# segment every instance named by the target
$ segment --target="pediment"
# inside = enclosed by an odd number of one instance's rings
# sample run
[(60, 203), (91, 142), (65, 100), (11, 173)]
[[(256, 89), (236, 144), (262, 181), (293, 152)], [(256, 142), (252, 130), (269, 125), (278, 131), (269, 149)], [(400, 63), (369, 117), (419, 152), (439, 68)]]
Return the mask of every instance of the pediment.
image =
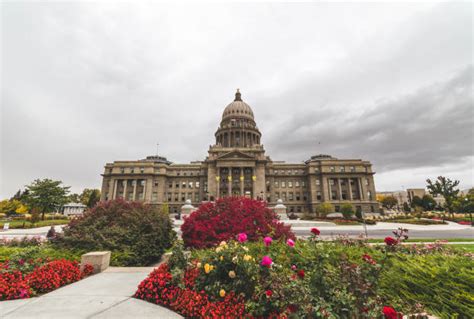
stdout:
[(218, 156), (216, 159), (218, 160), (225, 159), (250, 159), (254, 160), (255, 158), (255, 157), (249, 154), (239, 151), (231, 151)]

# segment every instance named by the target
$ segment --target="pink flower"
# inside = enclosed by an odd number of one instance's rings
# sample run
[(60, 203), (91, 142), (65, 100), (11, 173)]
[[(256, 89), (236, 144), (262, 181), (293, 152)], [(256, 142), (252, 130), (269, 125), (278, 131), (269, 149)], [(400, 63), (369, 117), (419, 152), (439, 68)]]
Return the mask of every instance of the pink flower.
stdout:
[(238, 236), (238, 241), (242, 243), (246, 241), (247, 241), (247, 235), (244, 233), (239, 233)]
[(273, 262), (271, 258), (268, 256), (263, 256), (261, 263), (261, 265), (266, 267), (270, 268)]
[(292, 270), (296, 270), (297, 268), (297, 266), (296, 265), (292, 265), (291, 268)]
[(266, 237), (263, 239), (265, 246), (269, 247), (272, 242), (272, 238), (270, 237)]
[(393, 239), (395, 238), (390, 237), (386, 237), (384, 240), (385, 244), (389, 246), (393, 246), (397, 244), (397, 240)]
[(291, 247), (294, 247), (295, 246), (295, 242), (291, 239), (288, 239), (287, 241), (287, 245)]

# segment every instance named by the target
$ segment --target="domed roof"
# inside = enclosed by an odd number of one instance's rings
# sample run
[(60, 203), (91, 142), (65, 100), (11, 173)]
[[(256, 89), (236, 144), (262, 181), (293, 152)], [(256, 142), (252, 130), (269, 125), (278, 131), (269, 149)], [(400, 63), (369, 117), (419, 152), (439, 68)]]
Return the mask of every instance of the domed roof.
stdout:
[(234, 101), (227, 106), (224, 110), (222, 117), (222, 119), (231, 118), (236, 118), (241, 117), (248, 118), (252, 120), (254, 120), (254, 115), (252, 110), (250, 106), (246, 103), (242, 101), (241, 96), (239, 89), (238, 88), (236, 93)]

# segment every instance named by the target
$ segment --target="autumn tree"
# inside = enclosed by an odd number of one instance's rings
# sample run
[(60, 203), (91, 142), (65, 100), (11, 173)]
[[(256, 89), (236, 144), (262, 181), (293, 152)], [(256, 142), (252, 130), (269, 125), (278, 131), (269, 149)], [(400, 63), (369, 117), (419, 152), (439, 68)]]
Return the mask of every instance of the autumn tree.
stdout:
[(381, 201), (382, 206), (388, 209), (392, 209), (394, 207), (398, 204), (398, 200), (393, 196), (385, 196)]
[(46, 214), (54, 211), (58, 209), (62, 206), (67, 203), (68, 200), (69, 186), (62, 186), (62, 181), (54, 181), (50, 179), (42, 179), (44, 180), (37, 179), (27, 186), (26, 187), (29, 192), (28, 196), (26, 197), (26, 201), (31, 208), (36, 208), (41, 214), (42, 221), (44, 219)]
[(460, 190), (456, 187), (460, 184), (458, 180), (452, 180), (443, 176), (439, 176), (433, 183), (430, 179), (427, 179), (427, 187), (429, 191), (432, 196), (436, 196), (438, 195), (442, 196), (445, 200), (444, 208), (453, 216), (456, 201), (458, 197), (459, 191)]

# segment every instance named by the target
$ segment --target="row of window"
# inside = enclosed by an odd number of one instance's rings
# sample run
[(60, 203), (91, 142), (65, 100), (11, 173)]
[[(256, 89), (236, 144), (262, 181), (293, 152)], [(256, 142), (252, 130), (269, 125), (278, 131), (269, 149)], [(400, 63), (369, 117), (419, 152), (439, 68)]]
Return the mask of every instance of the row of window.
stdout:
[[(306, 183), (305, 181), (301, 181), (295, 180), (296, 181), (290, 180), (275, 180), (273, 186), (276, 188), (280, 188), (278, 187), (284, 188), (289, 187), (287, 188), (300, 187), (306, 187)], [(270, 186), (270, 181), (267, 181), (267, 186)]]
[(192, 201), (199, 202), (200, 200), (200, 198), (199, 193), (185, 192), (187, 193), (173, 193), (169, 192), (166, 194), (166, 198), (168, 202), (183, 202), (188, 199), (190, 199)]
[[(121, 166), (120, 171), (121, 174), (130, 173), (130, 174), (141, 173), (141, 174), (145, 173), (145, 169), (143, 167), (135, 168), (128, 168), (122, 167)], [(199, 176), (199, 171), (170, 171), (171, 174), (178, 176)], [(110, 168), (108, 170), (111, 174), (113, 170), (114, 169)]]
[[(305, 169), (280, 170), (276, 170), (276, 169), (272, 172), (276, 175), (301, 175), (305, 173)], [(350, 166), (346, 168), (346, 166), (339, 166), (337, 170), (335, 166), (330, 166), (330, 172), (337, 172), (335, 171), (342, 172), (356, 172), (356, 167), (354, 166)], [(315, 166), (314, 170), (315, 174), (320, 172), (320, 168)], [(365, 167), (366, 173), (367, 171), (367, 167)]]
[[(192, 189), (194, 188), (199, 189), (200, 185), (200, 182), (198, 181), (183, 181), (179, 182), (179, 181), (174, 182), (170, 181), (169, 183), (168, 181), (168, 188), (173, 188), (180, 189), (178, 188), (184, 189), (189, 188), (187, 189)], [(207, 184), (207, 182), (204, 183)]]

